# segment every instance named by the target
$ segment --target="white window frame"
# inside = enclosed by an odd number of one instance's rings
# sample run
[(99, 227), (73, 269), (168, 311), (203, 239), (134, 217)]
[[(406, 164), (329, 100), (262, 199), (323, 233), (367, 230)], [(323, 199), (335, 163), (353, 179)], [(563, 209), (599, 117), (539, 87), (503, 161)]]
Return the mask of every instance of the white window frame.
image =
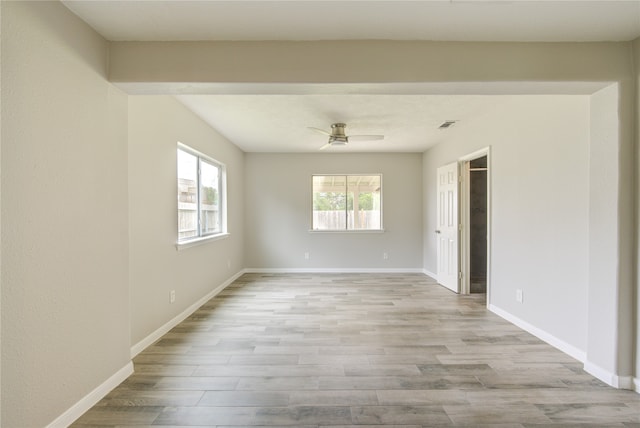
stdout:
[[(311, 227), (308, 232), (315, 233), (382, 233), (386, 230), (384, 228), (383, 217), (383, 173), (352, 173), (340, 174), (332, 173), (328, 174), (324, 173), (311, 174), (311, 195), (310, 200), (311, 216), (310, 217)], [(380, 180), (380, 228), (374, 229), (349, 229), (347, 220), (347, 228), (343, 229), (314, 229), (314, 192), (313, 179), (318, 176), (322, 176), (326, 177), (330, 176), (345, 177), (345, 191), (348, 189), (347, 184), (348, 180), (347, 177), (372, 176), (378, 176)], [(347, 215), (347, 210), (345, 207), (345, 215)]]
[[(197, 236), (180, 239), (179, 234), (179, 217), (176, 226), (177, 239), (175, 247), (179, 250), (204, 243), (214, 241), (229, 236), (227, 229), (227, 197), (226, 174), (226, 165), (205, 154), (182, 143), (178, 142), (176, 150), (176, 186), (178, 185), (178, 167), (177, 158), (179, 150), (197, 157), (197, 199), (196, 203), (197, 211)], [(202, 216), (200, 203), (201, 199), (201, 162), (204, 161), (217, 167), (219, 171), (218, 183), (219, 201), (220, 231), (216, 232), (203, 234), (201, 220)], [(178, 198), (178, 189), (176, 188), (176, 214), (179, 216), (180, 207)]]

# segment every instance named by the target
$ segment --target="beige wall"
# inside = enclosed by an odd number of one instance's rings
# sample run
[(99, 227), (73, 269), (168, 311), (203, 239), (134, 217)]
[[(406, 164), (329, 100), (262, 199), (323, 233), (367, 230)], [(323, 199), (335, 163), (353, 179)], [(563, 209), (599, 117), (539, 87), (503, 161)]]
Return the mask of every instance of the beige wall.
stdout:
[[(2, 365), (2, 354), (1, 350), (2, 346), (2, 313), (1, 309), (2, 305), (1, 293), (1, 283), (2, 271), (1, 267), (2, 263), (1, 250), (2, 246), (0, 242), (0, 426), (2, 426), (2, 387), (1, 389), (2, 381), (1, 377)], [(0, 106), (0, 186), (1, 188), (2, 177), (1, 170), (2, 134), (2, 109)], [(0, 43), (0, 83), (2, 81), (2, 52), (1, 41)], [(0, 39), (2, 32), (2, 8), (3, 10), (2, 2), (0, 2)], [(0, 199), (0, 237), (1, 235), (2, 226), (1, 215), (2, 209), (1, 196)], [(0, 100), (2, 100), (2, 85), (0, 84)]]
[[(617, 80), (622, 76), (629, 80), (629, 51), (627, 43), (486, 43), (406, 41), (349, 41), (275, 42), (115, 42), (111, 44), (110, 80), (119, 84), (132, 83), (126, 87), (131, 90), (152, 91), (171, 89), (182, 92), (226, 89), (215, 84), (225, 83), (388, 83), (443, 82), (580, 82)], [(335, 67), (335, 58), (342, 59), (340, 67)], [(220, 58), (234, 58), (226, 62)]]
[[(129, 183), (131, 330), (131, 344), (135, 345), (168, 322), (244, 267), (243, 253), (244, 155), (238, 148), (212, 129), (171, 96), (130, 96), (129, 101)], [(179, 141), (225, 164), (227, 168), (228, 212), (228, 226), (230, 237), (177, 251), (175, 245), (177, 238), (177, 211), (176, 150)], [(170, 304), (169, 297), (171, 289), (176, 291), (176, 303)]]
[[(490, 304), (552, 335), (585, 354), (587, 346), (587, 312), (588, 274), (584, 268), (588, 263), (589, 139), (589, 96), (506, 96), (497, 98), (494, 107), (470, 121), (457, 124), (439, 145), (425, 152), (423, 161), (425, 206), (425, 268), (435, 273), (437, 269), (436, 239), (433, 232), (436, 228), (436, 168), (485, 147), (490, 147), (491, 216), (490, 220), (491, 268)], [(522, 304), (516, 302), (516, 289), (523, 290), (524, 300)]]
[[(619, 229), (622, 217), (619, 207), (624, 203), (629, 203), (631, 196), (625, 195), (621, 185), (623, 167), (633, 159), (626, 150), (634, 150), (615, 143), (621, 140), (621, 133), (618, 125), (620, 115), (618, 110), (619, 96), (619, 89), (617, 85), (612, 85), (593, 94), (590, 99), (589, 208), (589, 240), (590, 244), (588, 270), (589, 277), (588, 322), (589, 339), (588, 348), (588, 370), (597, 372), (603, 369), (615, 373), (632, 375), (633, 329), (619, 327), (633, 325), (632, 319), (633, 305), (633, 291), (630, 277), (622, 278), (629, 272), (621, 272), (620, 267), (625, 257), (631, 257), (631, 249), (625, 250), (621, 243), (633, 239), (633, 234), (628, 233), (621, 239)], [(615, 283), (609, 279), (619, 277), (620, 288), (616, 290)], [(618, 355), (612, 354), (608, 350), (618, 347), (621, 351)], [(631, 178), (625, 178), (624, 182), (632, 183)]]
[(48, 424), (129, 363), (129, 323), (127, 196), (127, 97), (106, 81), (108, 44), (58, 2), (6, 2), (2, 1), (2, 231), (2, 425), (8, 427), (40, 427)]
[(636, 258), (635, 283), (636, 287), (635, 291), (636, 295), (635, 316), (636, 323), (635, 348), (636, 357), (635, 374), (636, 390), (640, 392), (640, 195), (640, 156), (640, 37), (633, 42), (633, 53), (635, 62), (636, 98), (636, 117), (635, 130), (636, 144), (635, 148), (636, 154), (635, 172), (636, 184), (635, 190), (636, 200), (635, 222), (636, 230), (635, 254)]
[[(638, 87), (632, 82), (640, 78), (640, 41), (634, 42), (635, 75), (628, 43), (536, 44), (393, 42), (207, 43), (118, 43), (108, 44), (57, 2), (1, 2), (2, 68), (1, 184), (2, 188), (1, 295), (1, 406), (3, 426), (45, 426), (129, 363), (130, 347), (242, 267), (305, 267), (301, 253), (308, 249), (316, 266), (379, 268), (381, 249), (389, 251), (389, 268), (422, 267), (422, 216), (428, 225), (432, 204), (415, 206), (407, 213), (396, 211), (391, 222), (385, 213), (387, 233), (366, 238), (367, 247), (352, 237), (332, 238), (328, 235), (312, 235), (302, 229), (307, 203), (297, 196), (268, 193), (276, 201), (297, 206), (292, 222), (301, 229), (288, 236), (291, 245), (281, 244), (282, 236), (268, 230), (274, 224), (243, 213), (253, 210), (261, 178), (270, 177), (272, 186), (287, 182), (285, 174), (273, 174), (273, 168), (288, 167), (301, 179), (286, 189), (301, 187), (312, 170), (329, 168), (334, 158), (301, 159), (298, 167), (289, 155), (247, 155), (242, 173), (242, 154), (168, 98), (130, 100), (107, 82), (107, 54), (111, 54), (109, 70), (115, 80), (132, 91), (179, 92), (257, 83), (375, 83), (508, 82), (516, 91), (520, 82), (615, 82), (620, 85), (619, 164), (613, 173), (619, 182), (616, 224), (621, 255), (618, 278), (607, 278), (612, 291), (624, 301), (632, 291), (629, 237), (633, 237), (632, 207), (638, 203), (631, 181), (633, 144), (640, 145)], [(176, 138), (234, 166), (230, 180), (231, 238), (175, 253), (175, 222), (168, 213), (146, 223), (144, 202), (158, 203), (174, 214), (175, 190), (148, 194), (150, 176), (172, 186)], [(392, 187), (397, 195), (406, 195), (399, 185), (421, 180), (421, 155), (398, 155), (393, 163), (407, 168), (398, 172), (375, 156), (353, 155), (335, 166), (351, 170), (360, 159), (367, 169), (378, 166), (385, 177), (402, 176)], [(192, 271), (205, 265), (212, 276), (193, 274), (193, 283), (177, 290), (177, 304), (168, 306), (169, 281), (158, 273)], [(585, 319), (582, 310), (564, 294), (554, 295), (553, 314), (565, 311), (565, 318)], [(546, 311), (550, 301), (534, 301), (534, 308), (509, 308), (542, 329), (548, 321), (537, 318)], [(573, 323), (551, 331), (579, 349), (586, 340)], [(636, 337), (636, 379), (640, 370), (638, 333), (623, 315), (606, 321)], [(450, 156), (439, 149), (423, 158), (426, 172), (438, 158)], [(362, 258), (345, 253), (331, 254), (337, 241), (348, 250), (363, 250)], [(354, 59), (337, 68), (331, 65), (335, 56)], [(269, 208), (266, 218), (275, 220), (280, 208)], [(504, 291), (504, 305), (513, 305), (508, 286)], [(467, 152), (466, 141), (450, 150)], [(575, 290), (575, 278), (567, 278), (568, 290)], [(136, 317), (130, 319), (130, 291)], [(404, 197), (391, 203), (398, 207), (407, 202)], [(504, 228), (519, 220), (510, 215)], [(578, 214), (574, 229), (583, 227)], [(130, 106), (132, 126), (126, 129)], [(136, 139), (127, 152), (127, 138)], [(503, 142), (504, 153), (514, 149)], [(276, 255), (267, 252), (275, 242)], [(226, 257), (231, 259), (232, 269), (226, 268)], [(577, 252), (571, 264), (584, 256)], [(233, 55), (234, 61), (218, 60)], [(577, 337), (566, 338), (575, 329)], [(636, 156), (636, 178), (640, 161)], [(159, 163), (152, 165), (145, 155)]]
[[(284, 269), (422, 269), (422, 195), (421, 173), (422, 163), (421, 154), (266, 154), (248, 153), (246, 157), (246, 181), (245, 190), (246, 210), (245, 233), (245, 266), (251, 268)], [(311, 174), (338, 174), (349, 173), (360, 174), (379, 173), (383, 175), (383, 209), (384, 233), (310, 233), (311, 223)], [(304, 257), (305, 252), (311, 253), (308, 261)], [(388, 259), (383, 259), (383, 252), (388, 252)]]

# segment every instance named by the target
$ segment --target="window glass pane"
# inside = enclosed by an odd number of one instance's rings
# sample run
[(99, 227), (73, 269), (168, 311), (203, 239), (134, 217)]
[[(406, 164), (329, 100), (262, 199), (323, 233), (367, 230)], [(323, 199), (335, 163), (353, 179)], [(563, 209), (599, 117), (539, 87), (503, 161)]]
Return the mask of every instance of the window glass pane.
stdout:
[(354, 175), (338, 176), (328, 175), (326, 176), (312, 176), (313, 210), (312, 229), (317, 230), (380, 230), (382, 226), (381, 203), (381, 175)]
[(198, 236), (198, 222), (197, 205), (198, 201), (197, 180), (197, 157), (178, 148), (177, 155), (178, 163), (177, 167), (178, 175), (178, 239), (181, 240), (187, 238)]
[(373, 175), (371, 176), (348, 176), (347, 191), (349, 195), (349, 205), (348, 209), (349, 217), (349, 228), (356, 229), (381, 229), (381, 179), (379, 175)]
[(208, 157), (179, 144), (177, 151), (178, 205), (178, 241), (187, 241), (201, 237), (225, 232), (225, 189), (223, 188), (225, 180), (225, 166)]
[(206, 161), (201, 159), (201, 186), (200, 190), (201, 208), (201, 230), (203, 235), (220, 232), (221, 231), (220, 194), (219, 177), (220, 179), (220, 171), (218, 167)]
[(313, 213), (312, 228), (315, 230), (344, 230), (347, 228), (346, 219), (346, 207), (347, 201), (345, 176), (313, 176)]

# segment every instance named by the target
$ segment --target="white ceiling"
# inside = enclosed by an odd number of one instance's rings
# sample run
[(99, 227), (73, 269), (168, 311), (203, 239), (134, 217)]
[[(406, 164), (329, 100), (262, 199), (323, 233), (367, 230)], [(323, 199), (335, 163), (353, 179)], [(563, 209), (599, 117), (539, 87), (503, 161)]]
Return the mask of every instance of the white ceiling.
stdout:
[(486, 0), (358, 1), (271, 1), (267, 0), (251, 1), (238, 0), (230, 1), (152, 1), (63, 0), (64, 4), (109, 40), (163, 41), (176, 40), (329, 40), (362, 39), (466, 41), (628, 41), (640, 36), (640, 0), (560, 1)]
[[(334, 1), (329, 0), (255, 1), (234, 0), (162, 1), (62, 0), (64, 4), (109, 41), (246, 40), (332, 40), (365, 39), (471, 41), (626, 41), (640, 37), (640, 0), (616, 1), (524, 1), (520, 0)], [(429, 88), (426, 96), (424, 89), (410, 92), (406, 89), (386, 88), (382, 91), (346, 88), (345, 93), (330, 87), (325, 91), (297, 86), (294, 92), (250, 91), (244, 95), (207, 91), (207, 95), (181, 95), (176, 98), (245, 151), (272, 152), (314, 152), (326, 142), (326, 137), (309, 130), (312, 126), (329, 130), (332, 122), (347, 122), (347, 134), (385, 134), (384, 141), (352, 142), (346, 147), (334, 147), (331, 151), (386, 151), (421, 152), (506, 99), (498, 95), (459, 95), (463, 93), (482, 94), (478, 89), (460, 92), (444, 84), (441, 89)], [(436, 129), (445, 120), (459, 121), (447, 131)], [(583, 93), (579, 87), (567, 93)]]
[[(385, 135), (385, 139), (378, 141), (352, 141), (345, 147), (332, 147), (329, 151), (374, 152), (420, 152), (444, 138), (445, 134), (454, 132), (457, 126), (464, 126), (465, 121), (489, 111), (506, 97), (500, 96), (462, 95), (313, 95), (182, 95), (177, 98), (246, 152), (293, 152), (316, 151), (327, 142), (327, 137), (308, 128), (313, 127), (331, 131), (330, 124), (337, 122), (345, 122), (347, 135)], [(461, 121), (448, 130), (441, 130), (437, 127), (447, 120)]]

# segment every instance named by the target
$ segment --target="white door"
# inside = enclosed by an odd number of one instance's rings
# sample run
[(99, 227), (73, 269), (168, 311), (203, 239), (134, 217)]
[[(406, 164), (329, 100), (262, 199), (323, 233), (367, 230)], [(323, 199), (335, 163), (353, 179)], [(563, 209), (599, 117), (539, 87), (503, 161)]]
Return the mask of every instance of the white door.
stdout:
[(455, 162), (438, 168), (437, 173), (437, 227), (436, 231), (437, 241), (437, 282), (459, 294), (458, 240), (459, 232), (458, 209), (458, 163)]

